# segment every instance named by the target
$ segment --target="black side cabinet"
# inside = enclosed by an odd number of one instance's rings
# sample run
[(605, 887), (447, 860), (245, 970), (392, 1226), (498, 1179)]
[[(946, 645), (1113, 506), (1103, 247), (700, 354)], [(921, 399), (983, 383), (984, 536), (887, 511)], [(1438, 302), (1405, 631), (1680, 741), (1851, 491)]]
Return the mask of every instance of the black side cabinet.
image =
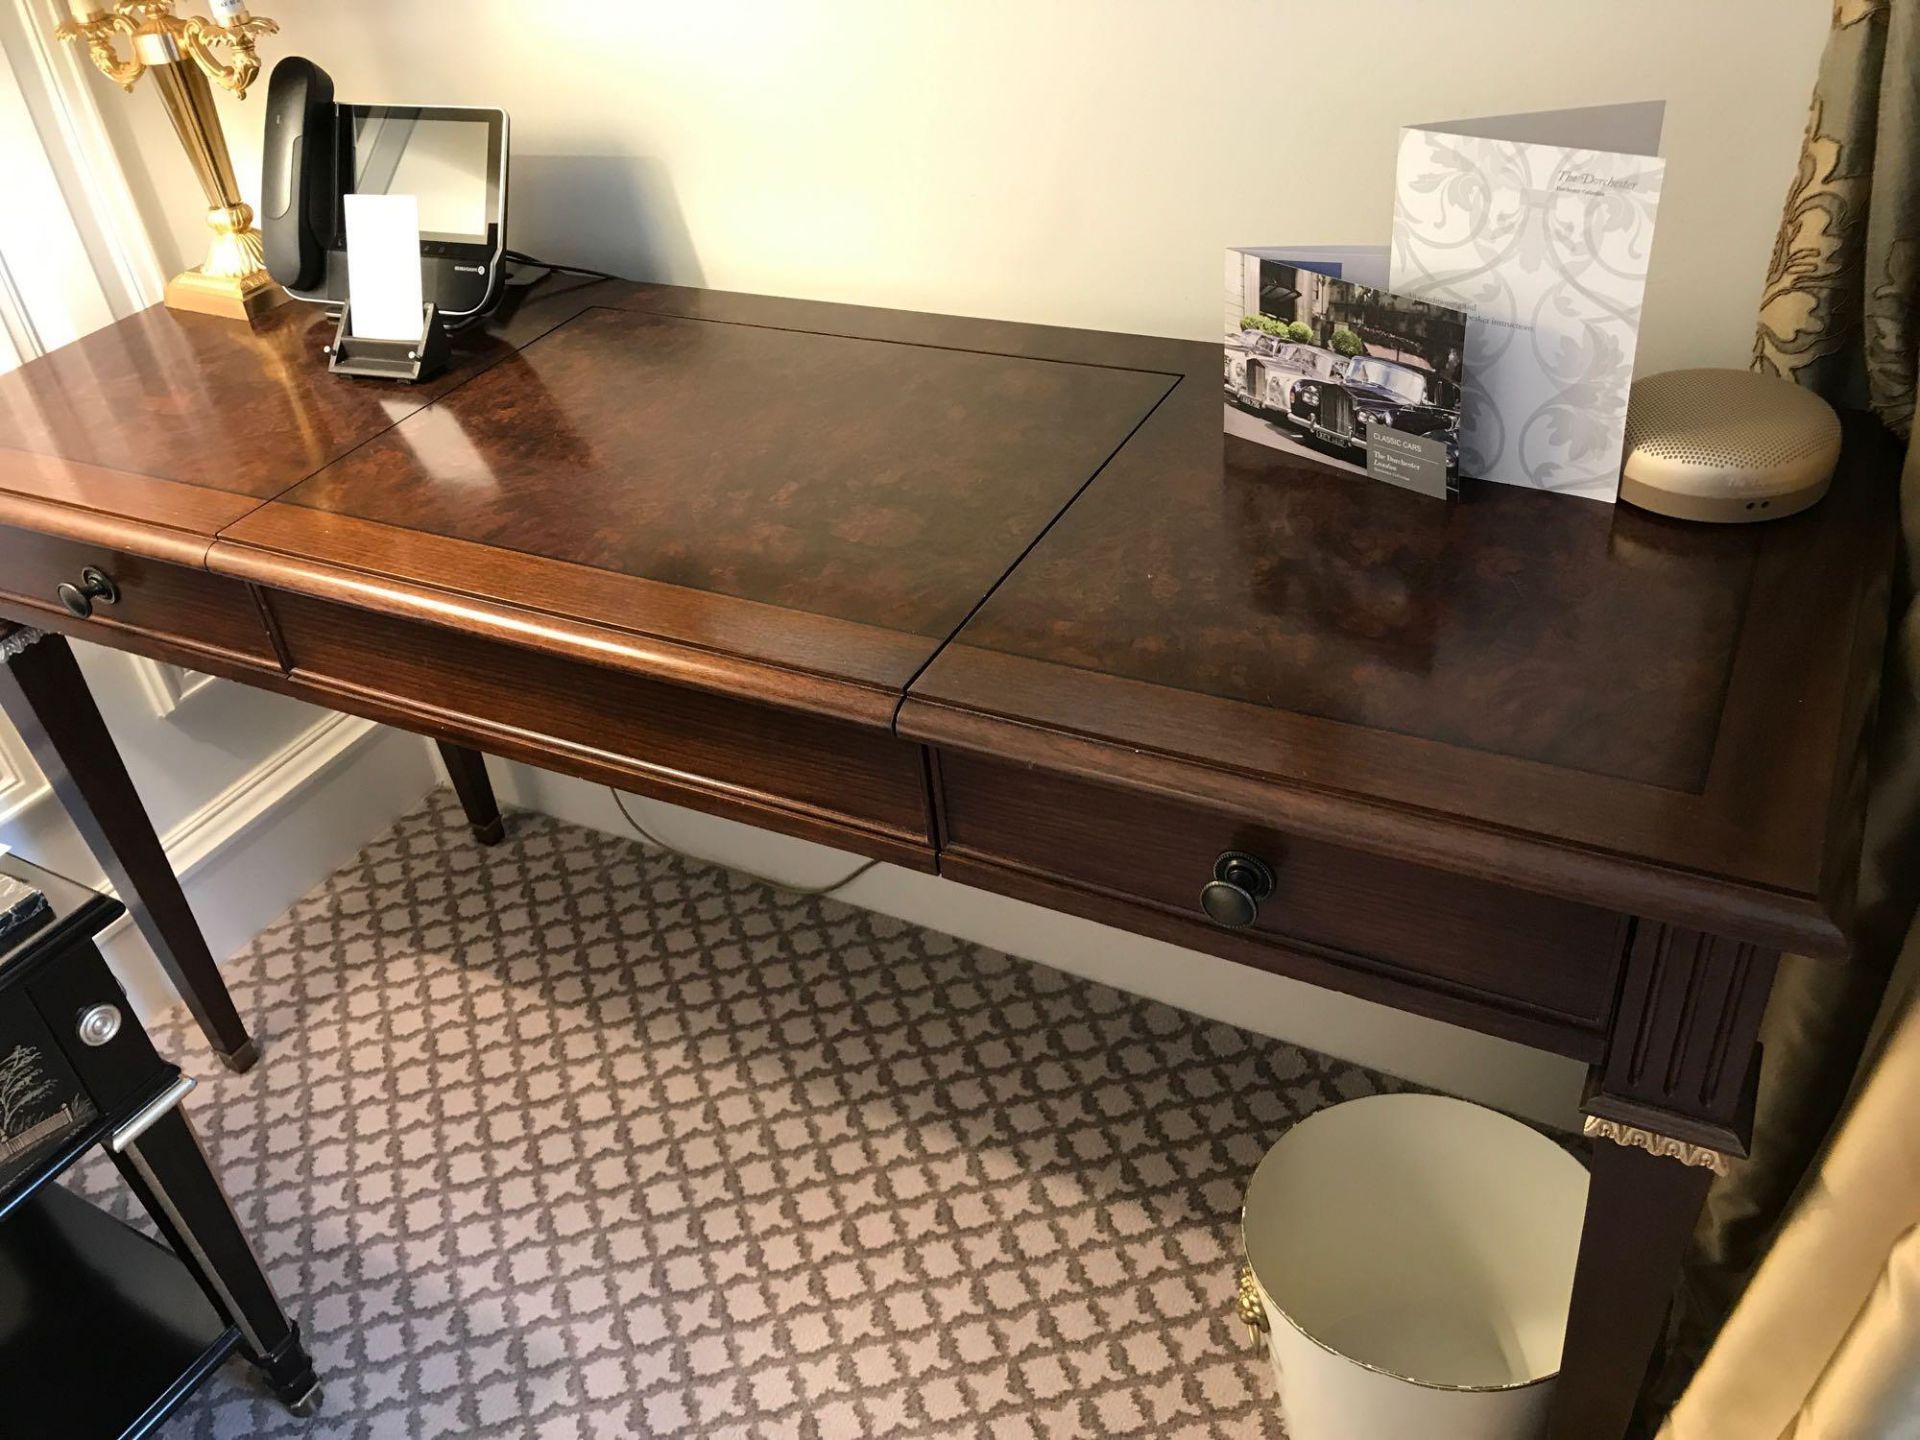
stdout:
[[(195, 1082), (157, 1055), (95, 947), (94, 936), (122, 912), (119, 903), (13, 858), (0, 856), (0, 874), (44, 896), (0, 915), (0, 1427), (9, 1440), (126, 1440), (149, 1433), (236, 1348), (250, 1358), (276, 1396), (301, 1415), (316, 1408), (321, 1394), (310, 1357), (257, 1262), (179, 1104)], [(168, 1243), (163, 1247), (51, 1181), (94, 1146), (103, 1144)]]

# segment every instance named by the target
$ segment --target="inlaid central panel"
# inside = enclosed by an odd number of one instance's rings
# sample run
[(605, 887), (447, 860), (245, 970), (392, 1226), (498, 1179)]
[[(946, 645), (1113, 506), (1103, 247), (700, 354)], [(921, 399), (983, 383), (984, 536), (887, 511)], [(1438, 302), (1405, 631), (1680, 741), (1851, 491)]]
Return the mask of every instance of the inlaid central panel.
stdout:
[(595, 307), (373, 440), (283, 497), (291, 504), (619, 574), (943, 639), (1176, 383), (1163, 373)]

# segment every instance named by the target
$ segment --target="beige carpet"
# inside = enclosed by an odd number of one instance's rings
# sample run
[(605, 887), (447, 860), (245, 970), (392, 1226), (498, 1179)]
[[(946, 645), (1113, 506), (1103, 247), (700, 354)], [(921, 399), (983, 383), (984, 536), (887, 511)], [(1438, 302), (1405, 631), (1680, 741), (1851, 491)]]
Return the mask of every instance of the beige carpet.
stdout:
[[(1237, 1210), (1244, 1177), (1286, 1125), (1323, 1104), (1398, 1085), (1350, 1066), (831, 901), (790, 897), (731, 873), (535, 816), (515, 816), (504, 846), (478, 847), (441, 791), (303, 901), (227, 968), (238, 1003), (266, 1047), (251, 1075), (220, 1073), (183, 1016), (154, 1028), (158, 1046), (207, 1081), (186, 1103), (247, 1227), (314, 1348), (327, 1391), (321, 1415), (296, 1423), (231, 1362), (161, 1433), (187, 1437), (865, 1437), (1274, 1437), (1272, 1378), (1233, 1317)], [(90, 1163), (77, 1183), (128, 1211), (111, 1167)]]

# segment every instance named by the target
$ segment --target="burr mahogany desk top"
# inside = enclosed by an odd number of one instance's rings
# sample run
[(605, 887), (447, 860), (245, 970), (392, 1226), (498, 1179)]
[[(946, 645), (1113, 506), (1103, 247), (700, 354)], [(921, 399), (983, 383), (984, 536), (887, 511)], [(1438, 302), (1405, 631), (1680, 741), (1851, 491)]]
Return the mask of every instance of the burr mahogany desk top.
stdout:
[[(1721, 530), (1495, 486), (1447, 508), (1221, 437), (1216, 349), (1200, 344), (650, 286), (589, 283), (538, 294), (463, 347), (454, 370), (416, 389), (331, 376), (320, 362), (326, 327), (315, 309), (287, 305), (259, 332), (154, 308), (0, 378), (0, 515), (13, 564), (0, 582), (18, 617), (297, 689), (309, 678), (291, 630), (363, 655), (325, 679), (426, 713), (452, 696), (401, 671), (452, 645), (681, 688), (691, 706), (722, 699), (844, 730), (1185, 802), (1441, 871), (1795, 947), (1840, 950), (1858, 816), (1850, 780), (1875, 666), (1891, 540), (1888, 446), (1859, 423), (1834, 495), (1807, 519)], [(190, 591), (143, 604), (139, 591), (73, 625), (53, 588), (91, 554)], [(895, 812), (841, 816), (932, 864), (938, 808), (929, 797), (917, 829)]]

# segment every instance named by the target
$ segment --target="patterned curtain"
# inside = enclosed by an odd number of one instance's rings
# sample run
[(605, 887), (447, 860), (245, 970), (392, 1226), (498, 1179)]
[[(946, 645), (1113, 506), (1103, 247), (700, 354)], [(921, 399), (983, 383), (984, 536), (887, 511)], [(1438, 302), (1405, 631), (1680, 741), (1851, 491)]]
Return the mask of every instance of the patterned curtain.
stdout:
[(1786, 376), (1842, 404), (1873, 409), (1902, 437), (1910, 432), (1914, 408), (1916, 369), (1915, 305), (1920, 276), (1920, 76), (1914, 7), (1903, 0), (1840, 0), (1816, 88), (1797, 174), (1789, 193), (1762, 300), (1753, 369)]
[[(1753, 1156), (1714, 1187), (1702, 1218), (1663, 1369), (1648, 1388), (1647, 1409), (1657, 1415), (1676, 1394), (1660, 1440), (1903, 1440), (1920, 1435), (1920, 924), (1920, 607), (1914, 604), (1915, 555), (1920, 555), (1920, 446), (1913, 446), (1901, 480), (1903, 545), (1872, 766), (1855, 963), (1844, 965), (1785, 956), (1762, 1036), (1765, 1052)], [(1839, 0), (1762, 301), (1753, 366), (1812, 388), (1840, 405), (1871, 408), (1898, 435), (1911, 435), (1920, 346), (1920, 0)]]

